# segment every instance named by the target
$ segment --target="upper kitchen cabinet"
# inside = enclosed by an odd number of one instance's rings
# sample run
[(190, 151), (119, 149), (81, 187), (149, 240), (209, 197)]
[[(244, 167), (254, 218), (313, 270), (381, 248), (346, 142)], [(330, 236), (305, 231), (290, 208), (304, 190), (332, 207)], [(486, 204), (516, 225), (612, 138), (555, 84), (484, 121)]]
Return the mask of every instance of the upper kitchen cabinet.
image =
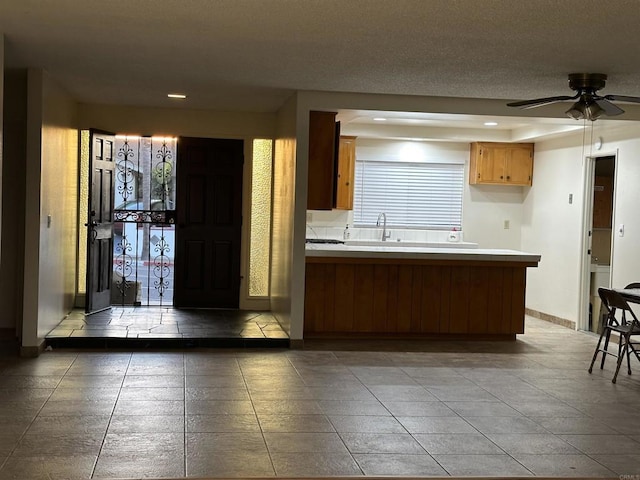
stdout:
[(336, 112), (311, 111), (309, 122), (308, 189), (307, 209), (314, 210), (330, 210), (334, 207), (336, 191), (335, 180), (337, 145), (336, 141), (337, 135)]
[(341, 136), (339, 140), (338, 170), (337, 172), (336, 199), (335, 208), (343, 210), (353, 210), (354, 181), (355, 163), (356, 137), (352, 136)]
[(510, 143), (476, 142), (471, 144), (470, 173), (469, 184), (483, 184), (529, 186), (532, 184), (533, 160), (534, 143)]

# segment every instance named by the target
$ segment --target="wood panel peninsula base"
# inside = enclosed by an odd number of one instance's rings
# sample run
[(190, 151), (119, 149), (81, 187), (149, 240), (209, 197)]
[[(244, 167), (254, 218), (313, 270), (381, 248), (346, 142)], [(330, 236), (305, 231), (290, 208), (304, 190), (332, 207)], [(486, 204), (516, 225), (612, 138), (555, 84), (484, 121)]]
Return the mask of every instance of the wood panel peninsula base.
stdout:
[(354, 250), (354, 247), (333, 246), (313, 249), (307, 248), (306, 266), (304, 338), (404, 338), (484, 340), (515, 340), (515, 336), (524, 332), (526, 268), (538, 266), (539, 256), (508, 250), (452, 249), (383, 249)]

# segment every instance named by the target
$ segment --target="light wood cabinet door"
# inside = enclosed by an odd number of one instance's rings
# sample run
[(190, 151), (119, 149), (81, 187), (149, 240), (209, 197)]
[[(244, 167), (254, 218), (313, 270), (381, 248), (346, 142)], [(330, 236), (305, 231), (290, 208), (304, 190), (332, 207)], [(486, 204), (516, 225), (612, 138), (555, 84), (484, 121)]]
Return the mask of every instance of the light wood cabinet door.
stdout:
[(338, 172), (337, 176), (336, 209), (347, 210), (353, 210), (354, 179), (355, 165), (355, 157), (356, 137), (350, 136), (341, 136), (339, 144)]
[(478, 183), (500, 183), (504, 182), (505, 174), (505, 169), (508, 152), (507, 148), (492, 148), (482, 147), (479, 152), (478, 163)]
[(469, 184), (509, 185), (530, 186), (532, 180), (533, 158), (533, 143), (517, 144), (486, 142), (476, 142), (471, 144), (471, 153), (469, 175)]
[(532, 149), (526, 146), (524, 147), (515, 147), (509, 148), (509, 156), (506, 167), (506, 175), (505, 179), (509, 184), (516, 185), (531, 185), (533, 164), (533, 153)]

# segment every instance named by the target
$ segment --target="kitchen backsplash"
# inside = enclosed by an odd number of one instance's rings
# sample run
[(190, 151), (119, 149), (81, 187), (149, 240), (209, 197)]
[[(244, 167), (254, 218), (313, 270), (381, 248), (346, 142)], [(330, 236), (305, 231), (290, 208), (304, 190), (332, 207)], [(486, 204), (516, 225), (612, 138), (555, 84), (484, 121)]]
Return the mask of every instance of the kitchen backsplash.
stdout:
[[(352, 212), (336, 210), (330, 211), (309, 211), (307, 214), (306, 238), (337, 239), (342, 241), (346, 225), (349, 224), (349, 239), (354, 240), (381, 240), (382, 227), (369, 227), (357, 228), (352, 225)], [(397, 229), (392, 227), (387, 227), (387, 232), (391, 232), (387, 241), (396, 241), (425, 242), (434, 243), (447, 242), (449, 231), (439, 230)], [(462, 234), (459, 241), (463, 241)]]

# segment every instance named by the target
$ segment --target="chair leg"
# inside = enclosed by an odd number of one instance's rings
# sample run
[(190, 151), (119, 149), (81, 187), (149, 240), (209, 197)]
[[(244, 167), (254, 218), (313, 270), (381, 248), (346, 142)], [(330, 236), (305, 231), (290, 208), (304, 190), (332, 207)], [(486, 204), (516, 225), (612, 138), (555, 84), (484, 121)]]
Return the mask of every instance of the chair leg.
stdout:
[[(611, 330), (610, 330), (605, 327), (604, 331), (603, 329), (603, 334), (605, 334), (605, 341), (603, 349), (604, 349), (604, 352), (607, 352), (611, 334)], [(607, 355), (608, 354), (604, 353), (603, 354), (601, 361), (600, 369), (602, 370), (604, 366), (605, 360)]]
[(626, 343), (626, 353), (627, 361), (628, 375), (631, 375), (632, 371), (631, 370), (631, 363), (630, 358), (632, 351), (633, 347), (632, 346), (629, 342), (630, 342), (630, 337), (628, 337)]
[[(604, 335), (607, 330), (608, 329), (604, 328), (599, 338), (593, 357), (590, 366), (588, 370), (589, 373), (592, 373), (593, 366), (597, 358), (597, 355), (600, 350), (600, 346)], [(605, 353), (603, 353), (603, 362), (604, 364), (604, 359)], [(601, 364), (601, 369), (603, 368)]]
[(628, 345), (627, 340), (628, 340), (626, 336), (620, 335), (619, 341), (618, 354), (617, 364), (613, 379), (612, 378), (612, 383), (616, 384), (616, 381), (621, 364), (624, 359), (624, 355), (628, 353)]

